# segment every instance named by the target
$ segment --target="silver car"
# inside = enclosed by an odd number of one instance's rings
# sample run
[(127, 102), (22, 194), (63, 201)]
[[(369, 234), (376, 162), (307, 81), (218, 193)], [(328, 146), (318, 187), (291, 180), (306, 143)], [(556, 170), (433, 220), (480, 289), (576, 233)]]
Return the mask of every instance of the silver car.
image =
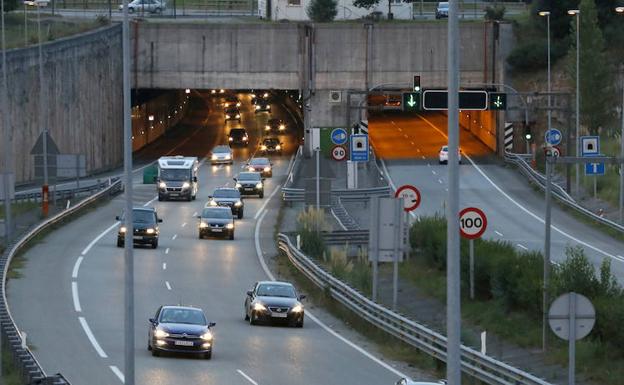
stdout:
[(225, 145), (220, 145), (213, 148), (211, 156), (211, 164), (233, 164), (233, 155), (232, 151), (229, 146)]
[[(134, 0), (128, 4), (128, 13), (141, 12), (147, 12), (159, 14), (166, 9), (165, 1), (153, 0)], [(123, 12), (123, 4), (119, 6), (119, 10)]]

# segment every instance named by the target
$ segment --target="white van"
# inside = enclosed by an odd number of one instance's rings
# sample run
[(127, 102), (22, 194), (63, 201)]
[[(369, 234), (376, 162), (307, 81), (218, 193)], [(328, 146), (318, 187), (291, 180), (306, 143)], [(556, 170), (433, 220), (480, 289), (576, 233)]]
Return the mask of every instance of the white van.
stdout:
[(157, 189), (159, 201), (168, 200), (172, 198), (185, 199), (189, 201), (196, 199), (198, 188), (198, 180), (197, 176), (198, 172), (199, 164), (197, 157), (169, 156), (158, 158), (158, 170)]

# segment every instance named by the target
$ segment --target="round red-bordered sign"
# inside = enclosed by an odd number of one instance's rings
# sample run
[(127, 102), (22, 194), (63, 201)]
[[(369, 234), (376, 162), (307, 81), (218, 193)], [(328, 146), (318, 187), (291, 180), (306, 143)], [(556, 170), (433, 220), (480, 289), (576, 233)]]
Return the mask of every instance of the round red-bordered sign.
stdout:
[(420, 204), (421, 200), (421, 196), (419, 191), (416, 187), (409, 185), (403, 185), (397, 189), (395, 194), (395, 198), (404, 198), (404, 211), (409, 212), (415, 210)]
[(345, 160), (347, 156), (347, 152), (345, 147), (340, 145), (337, 145), (331, 148), (331, 156), (333, 160), (340, 161)]
[(480, 209), (473, 207), (467, 207), (460, 211), (459, 215), (460, 223), (460, 232), (463, 237), (469, 239), (475, 239), (481, 237), (487, 228), (487, 219), (485, 213)]

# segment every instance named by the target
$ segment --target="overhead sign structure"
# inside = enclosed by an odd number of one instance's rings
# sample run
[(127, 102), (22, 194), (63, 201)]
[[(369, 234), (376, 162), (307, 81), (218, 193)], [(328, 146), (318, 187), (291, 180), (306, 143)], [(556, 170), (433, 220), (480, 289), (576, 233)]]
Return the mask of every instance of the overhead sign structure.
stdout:
[[(459, 110), (487, 110), (488, 106), (488, 93), (484, 90), (467, 90), (463, 91), (459, 91)], [(444, 89), (445, 90), (425, 90), (423, 93), (423, 109), (428, 110), (448, 110), (448, 90)]]
[(403, 198), (404, 211), (409, 212), (415, 210), (420, 204), (421, 200), (421, 196), (419, 190), (415, 187), (411, 185), (403, 185), (397, 189), (395, 194), (395, 198)]
[(402, 94), (402, 105), (403, 111), (417, 111), (421, 110), (421, 92), (406, 92)]
[(460, 232), (463, 237), (469, 239), (475, 239), (481, 237), (487, 228), (487, 219), (485, 213), (477, 207), (468, 207), (459, 212), (460, 220)]
[(331, 135), (330, 135), (332, 143), (336, 145), (343, 145), (347, 143), (348, 138), (347, 131), (343, 128), (335, 128), (335, 129), (331, 131)]
[(331, 158), (337, 161), (341, 161), (345, 160), (347, 156), (347, 152), (345, 148), (343, 146), (337, 145), (333, 147), (331, 151)]
[(559, 145), (561, 142), (562, 138), (562, 134), (560, 130), (553, 128), (551, 129), (546, 131), (545, 134), (545, 142), (553, 146)]
[(507, 106), (507, 93), (490, 92), (488, 96), (489, 104), (489, 110), (506, 110)]
[(581, 154), (583, 157), (588, 156), (598, 156), (600, 153), (600, 140), (599, 136), (580, 136), (581, 146)]
[(369, 159), (369, 140), (368, 135), (364, 134), (355, 134), (351, 135), (350, 148), (351, 161), (362, 162), (367, 162)]

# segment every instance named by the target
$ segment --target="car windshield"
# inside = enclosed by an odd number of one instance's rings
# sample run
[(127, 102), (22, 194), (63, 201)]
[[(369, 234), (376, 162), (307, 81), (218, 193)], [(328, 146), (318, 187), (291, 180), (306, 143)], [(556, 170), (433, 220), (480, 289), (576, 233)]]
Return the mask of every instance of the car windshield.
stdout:
[(279, 144), (278, 140), (275, 138), (268, 138), (270, 139), (265, 139), (264, 142), (265, 145), (275, 145)]
[(447, 2), (440, 2), (438, 6), (440, 8), (438, 9), (448, 10), (449, 8), (449, 3)]
[(231, 210), (228, 208), (205, 208), (202, 213), (202, 217), (205, 218), (209, 218), (228, 219), (232, 217)]
[(166, 308), (162, 310), (160, 317), (160, 323), (177, 323), (184, 324), (203, 325), (207, 324), (204, 314), (201, 310), (193, 309)]
[(234, 189), (218, 189), (214, 191), (213, 197), (218, 198), (240, 198), (240, 193), (238, 190)]
[(260, 284), (257, 289), (257, 295), (260, 296), (278, 297), (295, 298), (296, 296), (295, 291), (293, 287), (289, 285), (265, 284)]
[(443, 146), (442, 148), (442, 152), (448, 152), (448, 147), (447, 146)]
[(252, 158), (250, 162), (250, 165), (267, 165), (269, 164), (269, 160), (266, 158)]
[(250, 172), (246, 173), (240, 173), (238, 177), (238, 180), (241, 181), (259, 181), (261, 180), (261, 176), (260, 173)]
[(269, 119), (268, 124), (271, 125), (278, 125), (282, 122), (278, 119)]
[(236, 108), (228, 108), (224, 111), (228, 114), (238, 114), (239, 112), (240, 111)]
[(242, 136), (246, 135), (246, 131), (243, 129), (232, 129), (230, 132), (230, 136)]
[(223, 146), (218, 146), (213, 149), (213, 153), (230, 153), (230, 151), (229, 147)]
[(143, 210), (133, 210), (133, 222), (136, 223), (153, 223), (155, 222), (154, 213), (153, 211)]
[(189, 179), (190, 169), (160, 169), (160, 179), (164, 181), (188, 181)]

